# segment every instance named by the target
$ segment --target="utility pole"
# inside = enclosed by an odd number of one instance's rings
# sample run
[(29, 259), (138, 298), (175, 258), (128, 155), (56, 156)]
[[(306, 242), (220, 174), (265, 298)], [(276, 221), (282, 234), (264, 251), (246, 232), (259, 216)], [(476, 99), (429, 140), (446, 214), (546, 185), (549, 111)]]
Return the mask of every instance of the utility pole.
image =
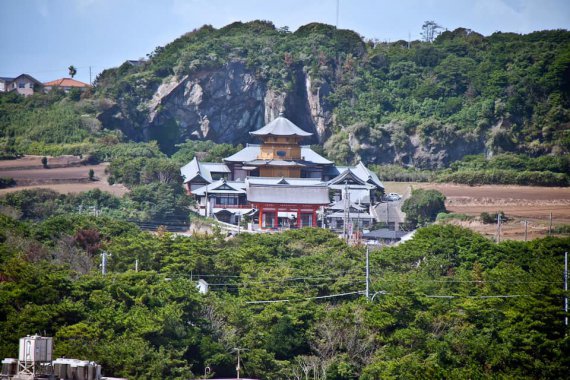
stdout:
[(111, 255), (109, 254), (105, 251), (104, 251), (101, 253), (102, 261), (101, 265), (102, 275), (106, 275), (106, 270), (108, 259)]
[(344, 203), (344, 209), (343, 234), (343, 238), (344, 236), (346, 242), (348, 243), (348, 228), (349, 218), (350, 206), (348, 194), (348, 183), (349, 182), (345, 181), (345, 190), (343, 199)]
[(369, 269), (369, 247), (367, 243), (366, 248), (366, 286), (365, 295), (367, 300), (369, 300), (369, 286), (370, 282)]
[(549, 219), (549, 225), (548, 236), (551, 236), (552, 228), (552, 212), (550, 212)]
[(245, 351), (245, 349), (241, 348), (234, 348), (234, 352), (237, 352), (237, 364), (236, 368), (237, 376), (237, 380), (241, 379), (240, 378), (241, 365), (240, 358), (240, 351)]
[(528, 233), (528, 220), (523, 221), (525, 222), (525, 242), (527, 241)]
[(92, 84), (92, 75), (91, 66), (89, 66), (89, 80), (91, 86)]
[(496, 242), (499, 243), (500, 243), (501, 235), (501, 215), (499, 212), (497, 215), (497, 237)]
[(137, 258), (135, 261), (135, 272), (138, 272), (138, 266), (139, 262)]
[[(564, 252), (564, 324), (566, 327), (567, 330), (568, 328), (568, 252)], [(566, 334), (568, 334), (568, 331), (566, 331)]]
[(353, 229), (353, 225), (350, 218), (350, 211), (351, 203), (350, 198), (350, 194), (347, 190), (347, 205), (348, 203), (347, 211), (347, 215), (349, 223), (348, 226), (349, 226), (349, 230), (347, 232), (346, 241), (348, 245), (350, 237), (352, 235)]

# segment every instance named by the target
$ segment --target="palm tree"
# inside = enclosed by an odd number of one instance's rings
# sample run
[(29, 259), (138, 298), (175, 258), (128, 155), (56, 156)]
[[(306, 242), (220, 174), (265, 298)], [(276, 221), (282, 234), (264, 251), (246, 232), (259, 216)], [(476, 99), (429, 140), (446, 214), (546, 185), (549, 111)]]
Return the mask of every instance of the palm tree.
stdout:
[(72, 78), (76, 75), (77, 71), (77, 69), (72, 65), (68, 67), (69, 73), (69, 74), (71, 77)]

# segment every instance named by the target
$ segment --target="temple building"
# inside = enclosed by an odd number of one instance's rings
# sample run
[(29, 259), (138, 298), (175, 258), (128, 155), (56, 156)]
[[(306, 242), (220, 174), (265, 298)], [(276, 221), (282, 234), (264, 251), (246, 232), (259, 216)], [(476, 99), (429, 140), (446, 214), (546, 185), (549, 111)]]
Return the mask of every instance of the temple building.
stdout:
[[(301, 141), (313, 134), (305, 132), (282, 115), (260, 129), (249, 134), (262, 141), (257, 145), (249, 144), (240, 151), (229, 157), (223, 159), (224, 163), (212, 163), (200, 162), (196, 157), (181, 169), (186, 192), (196, 198), (199, 214), (206, 216), (212, 216), (226, 223), (237, 224), (244, 216), (253, 221), (253, 229), (295, 228), (320, 226), (337, 230), (344, 227), (344, 220), (352, 225), (352, 220), (358, 220), (360, 226), (370, 226), (374, 221), (368, 210), (379, 198), (384, 191), (384, 186), (377, 176), (361, 163), (353, 167), (339, 167), (307, 146), (301, 145)], [(343, 203), (345, 213), (338, 210)], [(346, 217), (339, 222), (339, 214)]]

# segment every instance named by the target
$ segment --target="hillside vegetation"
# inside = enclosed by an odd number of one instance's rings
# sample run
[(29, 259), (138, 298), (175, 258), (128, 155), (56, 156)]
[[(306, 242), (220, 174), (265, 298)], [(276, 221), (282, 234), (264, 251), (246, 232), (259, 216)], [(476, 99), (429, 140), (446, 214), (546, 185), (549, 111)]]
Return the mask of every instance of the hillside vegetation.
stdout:
[[(570, 33), (562, 30), (536, 32), (526, 35), (499, 32), (487, 37), (463, 28), (442, 33), (433, 43), (414, 41), (408, 46), (407, 42), (382, 43), (364, 40), (354, 32), (320, 24), (308, 24), (291, 33), (286, 29), (277, 29), (267, 22), (235, 23), (218, 30), (206, 26), (154, 51), (145, 65), (137, 67), (126, 64), (117, 69), (105, 71), (98, 79), (99, 92), (122, 104), (122, 109), (136, 114), (141, 121), (145, 116), (139, 104), (148, 100), (162, 81), (172, 77), (212, 75), (232, 62), (241, 62), (268, 88), (278, 92), (299, 91), (299, 71), (311, 80), (308, 95), (318, 90), (322, 116), (327, 120), (325, 149), (331, 158), (343, 163), (360, 159), (366, 162), (383, 163), (399, 162), (424, 167), (443, 165), (466, 154), (509, 152), (519, 152), (531, 155), (568, 153), (570, 146)], [(286, 113), (307, 112), (301, 105), (285, 104)], [(442, 152), (439, 160), (431, 156), (433, 152)], [(144, 122), (134, 125), (144, 129)]]
[[(18, 338), (39, 331), (55, 338), (55, 355), (93, 360), (103, 365), (104, 374), (141, 379), (192, 378), (202, 373), (208, 365), (218, 378), (235, 376), (235, 347), (244, 348), (242, 376), (264, 379), (291, 379), (305, 376), (316, 379), (444, 378), (564, 378), (569, 369), (569, 341), (564, 324), (562, 283), (563, 253), (570, 248), (570, 240), (550, 238), (527, 243), (511, 242), (496, 244), (465, 229), (449, 226), (433, 226), (419, 230), (412, 241), (395, 248), (370, 252), (371, 302), (359, 294), (365, 287), (365, 253), (363, 247), (349, 247), (328, 230), (306, 229), (277, 234), (241, 235), (229, 240), (218, 234), (188, 237), (140, 232), (136, 226), (105, 216), (97, 217), (71, 213), (54, 216), (49, 206), (78, 204), (77, 196), (60, 196), (31, 210), (23, 192), (11, 207), (20, 212), (19, 220), (0, 215), (0, 357), (12, 357), (17, 353)], [(110, 253), (106, 277), (99, 274), (100, 253), (104, 250)], [(210, 283), (210, 293), (202, 296), (195, 290), (198, 277)], [(98, 195), (109, 204), (113, 198)]]
[[(323, 154), (340, 164), (358, 162), (381, 165), (377, 171), (387, 179), (392, 177), (424, 180), (433, 177), (415, 169), (450, 169), (437, 177), (442, 180), (466, 183), (502, 183), (564, 186), (568, 184), (568, 155), (570, 144), (570, 32), (562, 30), (542, 31), (524, 35), (498, 32), (486, 37), (464, 28), (444, 32), (432, 42), (400, 41), (389, 43), (367, 40), (352, 31), (321, 24), (306, 25), (293, 32), (264, 21), (235, 23), (220, 29), (207, 26), (186, 34), (164, 47), (157, 47), (141, 65), (124, 64), (99, 74), (92, 93), (35, 95), (26, 99), (10, 94), (0, 94), (0, 144), (4, 158), (19, 154), (89, 154), (95, 157), (113, 158), (106, 153), (121, 142), (157, 140), (159, 148), (179, 162), (190, 159), (193, 153), (215, 149), (214, 160), (240, 143), (252, 142), (247, 132), (262, 126), (266, 118), (282, 109), (291, 120), (315, 134), (314, 142), (324, 146)], [(509, 167), (493, 168), (494, 156), (514, 161)], [(451, 165), (469, 155), (478, 155), (477, 166), (469, 156), (465, 164)], [(519, 168), (521, 160), (532, 162), (540, 162)]]

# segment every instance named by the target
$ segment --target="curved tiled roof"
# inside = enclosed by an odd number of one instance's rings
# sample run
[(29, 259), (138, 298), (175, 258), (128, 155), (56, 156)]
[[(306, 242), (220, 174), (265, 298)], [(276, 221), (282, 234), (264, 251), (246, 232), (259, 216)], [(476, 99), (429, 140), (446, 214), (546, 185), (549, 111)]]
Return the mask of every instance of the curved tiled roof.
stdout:
[(312, 133), (306, 132), (284, 117), (280, 116), (275, 119), (260, 129), (256, 131), (250, 132), (251, 135), (258, 136), (266, 136), (270, 135), (275, 136), (292, 136), (307, 137), (312, 135)]
[(181, 174), (184, 178), (184, 183), (188, 182), (199, 176), (207, 182), (212, 183), (213, 181), (211, 173), (230, 173), (229, 169), (226, 164), (220, 163), (208, 163), (200, 162), (195, 156), (189, 163), (183, 166), (180, 170)]
[[(226, 162), (245, 162), (252, 161), (256, 159), (260, 152), (260, 145), (248, 144), (245, 148), (231, 156), (222, 159)], [(310, 162), (312, 163), (325, 165), (332, 164), (333, 162), (323, 157), (316, 152), (311, 149), (310, 146), (305, 146), (301, 145), (301, 155), (304, 161)]]

